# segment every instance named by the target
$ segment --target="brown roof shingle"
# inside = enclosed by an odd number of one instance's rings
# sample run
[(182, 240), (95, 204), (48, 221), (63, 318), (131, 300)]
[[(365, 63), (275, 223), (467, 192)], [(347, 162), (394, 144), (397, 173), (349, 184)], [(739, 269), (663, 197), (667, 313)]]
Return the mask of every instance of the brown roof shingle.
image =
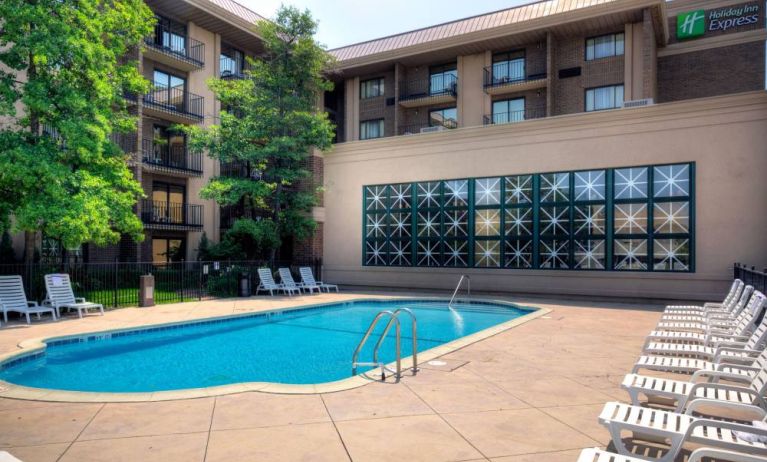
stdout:
[(406, 47), (458, 36), (488, 29), (510, 25), (543, 17), (548, 15), (562, 13), (616, 1), (618, 0), (543, 0), (537, 2), (454, 21), (390, 36), (329, 50), (331, 54), (341, 61), (353, 59)]
[(232, 0), (207, 0), (211, 3), (243, 19), (251, 23), (255, 24), (262, 20), (267, 19), (248, 8)]

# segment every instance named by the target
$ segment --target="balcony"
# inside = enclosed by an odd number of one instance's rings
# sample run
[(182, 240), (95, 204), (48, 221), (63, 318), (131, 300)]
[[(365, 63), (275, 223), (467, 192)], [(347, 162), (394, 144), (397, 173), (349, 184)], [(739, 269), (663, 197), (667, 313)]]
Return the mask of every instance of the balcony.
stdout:
[(137, 152), (137, 135), (135, 132), (131, 133), (125, 133), (113, 132), (110, 136), (110, 140), (120, 148), (123, 153), (130, 154)]
[(142, 142), (142, 160), (145, 170), (154, 171), (165, 174), (181, 176), (192, 176), (197, 177), (201, 176), (203, 172), (202, 165), (202, 153), (190, 153), (186, 145), (168, 145), (167, 142), (159, 142), (149, 139), (144, 139)]
[(418, 124), (401, 125), (398, 129), (398, 135), (400, 136), (430, 133), (436, 133), (457, 128), (457, 122), (450, 120), (442, 124), (433, 125), (427, 122)]
[(246, 71), (250, 67), (244, 62), (234, 60), (228, 57), (222, 56), (219, 61), (219, 77), (224, 80), (240, 80), (246, 78)]
[(189, 230), (193, 231), (202, 229), (203, 223), (203, 206), (185, 203), (176, 203), (161, 201), (154, 201), (147, 199), (141, 200), (141, 219), (147, 229), (180, 230), (182, 231)]
[(433, 75), (430, 79), (406, 81), (400, 82), (399, 87), (400, 92), (399, 97), (399, 103), (402, 107), (411, 108), (449, 103), (453, 103), (457, 100), (458, 80), (454, 75), (447, 74), (443, 75)]
[(490, 95), (498, 95), (533, 90), (547, 87), (547, 73), (532, 74), (526, 75), (524, 63), (513, 62), (496, 63), (492, 66), (484, 68), (484, 91)]
[(521, 122), (527, 120), (538, 119), (546, 117), (545, 109), (541, 108), (533, 108), (519, 111), (496, 113), (483, 116), (484, 125), (495, 125), (515, 123)]
[(205, 50), (204, 44), (187, 36), (180, 35), (166, 27), (158, 24), (155, 28), (155, 32), (152, 36), (145, 38), (146, 48), (144, 51), (144, 56), (155, 61), (168, 65), (180, 70), (187, 71), (191, 71), (204, 68), (204, 62)]
[(181, 87), (172, 87), (156, 85), (152, 91), (144, 96), (143, 100), (144, 104), (144, 111), (147, 115), (154, 116), (180, 123), (195, 123), (204, 119), (204, 98), (200, 96), (187, 91)]

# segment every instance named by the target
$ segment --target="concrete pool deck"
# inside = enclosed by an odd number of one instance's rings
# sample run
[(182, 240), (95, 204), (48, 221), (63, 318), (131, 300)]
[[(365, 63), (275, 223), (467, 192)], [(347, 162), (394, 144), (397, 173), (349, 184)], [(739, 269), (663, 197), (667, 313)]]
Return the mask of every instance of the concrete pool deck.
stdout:
[[(625, 402), (628, 397), (618, 386), (638, 356), (645, 335), (657, 323), (659, 312), (645, 305), (494, 296), (490, 297), (553, 310), (548, 314), (442, 356), (443, 366), (424, 363), (417, 376), (406, 376), (398, 383), (372, 383), (352, 390), (310, 395), (288, 395), (254, 392), (160, 402), (111, 403), (66, 403), (0, 398), (0, 447), (26, 462), (45, 461), (289, 461), (293, 460), (352, 461), (406, 460), (411, 461), (574, 461), (581, 448), (607, 445), (610, 436), (596, 421), (604, 402), (617, 399)], [(13, 323), (0, 329), (0, 354), (15, 352), (23, 340), (189, 320), (304, 304), (332, 302), (372, 296), (359, 291), (308, 296), (218, 300), (109, 311), (107, 315), (32, 324)], [(376, 292), (372, 295), (430, 295)]]

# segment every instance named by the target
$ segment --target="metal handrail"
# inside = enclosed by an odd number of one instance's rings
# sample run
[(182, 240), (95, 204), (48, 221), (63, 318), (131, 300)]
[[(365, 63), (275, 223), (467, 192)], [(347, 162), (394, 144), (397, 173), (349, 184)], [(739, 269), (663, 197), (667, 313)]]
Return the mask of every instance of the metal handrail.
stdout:
[(397, 309), (393, 313), (394, 317), (390, 319), (374, 348), (373, 355), (373, 363), (378, 362), (377, 358), (379, 349), (387, 335), (389, 330), (395, 319), (398, 320), (399, 312), (405, 312), (409, 314), (412, 320), (411, 332), (412, 338), (412, 355), (413, 359), (411, 368), (414, 375), (417, 373), (417, 320), (415, 314), (408, 308), (402, 308)]
[(467, 294), (469, 297), (471, 292), (471, 288), (470, 277), (467, 275), (461, 275), (461, 278), (460, 278), (458, 283), (448, 304), (448, 307), (451, 307), (460, 288), (462, 283), (463, 283), (464, 279), (467, 280)]
[(400, 325), (399, 320), (395, 314), (392, 311), (386, 310), (378, 313), (371, 323), (365, 334), (357, 346), (353, 354), (352, 361), (352, 375), (356, 375), (357, 367), (358, 363), (357, 359), (362, 348), (370, 336), (375, 327), (382, 317), (389, 315), (393, 321), (396, 321), (396, 327), (395, 331), (396, 335), (396, 347), (395, 345), (397, 377), (401, 372), (400, 336)]

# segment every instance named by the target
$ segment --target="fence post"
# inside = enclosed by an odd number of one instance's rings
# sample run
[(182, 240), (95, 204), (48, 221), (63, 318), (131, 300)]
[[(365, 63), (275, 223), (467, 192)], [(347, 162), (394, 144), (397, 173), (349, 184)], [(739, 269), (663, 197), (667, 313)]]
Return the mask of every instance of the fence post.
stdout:
[(118, 285), (119, 287), (118, 278), (119, 269), (118, 264), (118, 259), (114, 259), (114, 285), (113, 304), (113, 308), (117, 308), (118, 306)]

